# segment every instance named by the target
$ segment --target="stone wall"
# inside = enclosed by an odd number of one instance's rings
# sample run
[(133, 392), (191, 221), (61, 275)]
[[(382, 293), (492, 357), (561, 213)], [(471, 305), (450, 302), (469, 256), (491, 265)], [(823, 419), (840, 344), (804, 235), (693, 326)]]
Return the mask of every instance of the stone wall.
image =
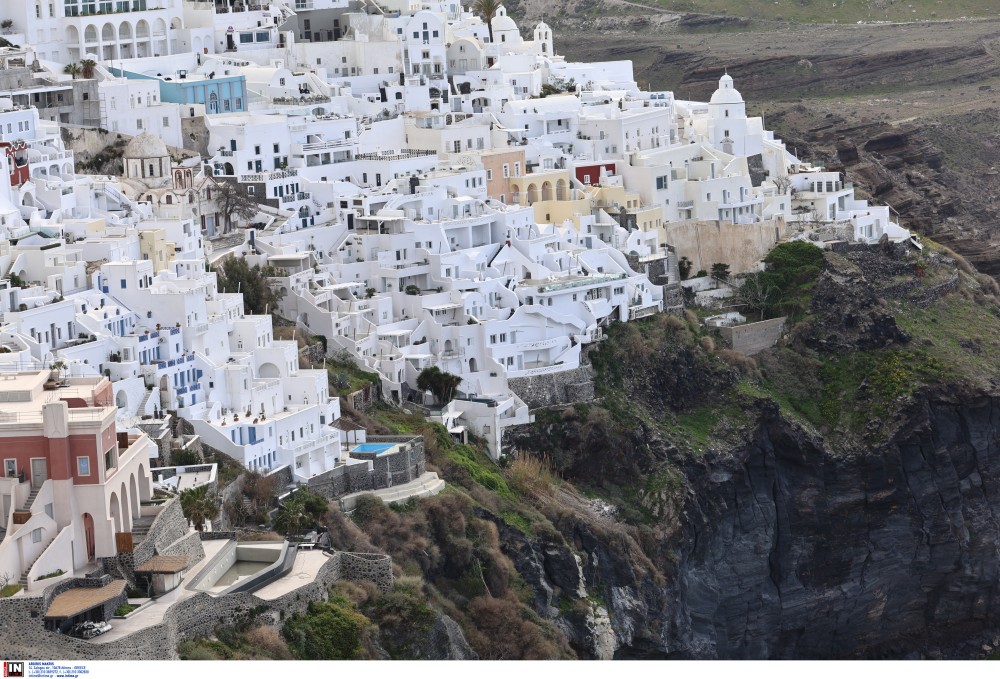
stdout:
[(689, 221), (666, 224), (667, 241), (675, 247), (678, 258), (685, 256), (692, 262), (692, 272), (702, 269), (709, 270), (714, 263), (728, 263), (733, 274), (755, 270), (757, 264), (787, 233), (787, 225), (782, 221), (767, 220), (750, 224), (733, 224), (727, 221)]
[(730, 348), (747, 355), (752, 355), (771, 347), (779, 340), (784, 331), (785, 317), (730, 327), (719, 328), (719, 332)]
[(300, 365), (318, 365), (322, 369), (326, 355), (322, 343), (317, 341), (315, 344), (308, 345), (299, 350), (299, 355)]
[(205, 554), (200, 534), (196, 533), (191, 533), (158, 552), (164, 555), (186, 555), (188, 558), (188, 568), (205, 558)]
[(308, 483), (309, 489), (330, 498), (337, 498), (350, 493), (378, 490), (404, 484), (420, 477), (426, 470), (426, 457), (423, 437), (403, 436), (368, 436), (367, 441), (373, 443), (396, 443), (400, 445), (398, 450), (390, 454), (355, 454), (354, 458), (367, 460), (370, 464), (371, 470), (365, 465), (343, 465), (310, 479)]
[(121, 552), (115, 556), (101, 559), (104, 569), (116, 577), (135, 583), (134, 569), (164, 550), (188, 535), (189, 524), (182, 511), (179, 498), (174, 498), (166, 503), (153, 521), (145, 538), (140, 544), (134, 545), (131, 553)]
[(510, 378), (508, 382), (511, 389), (517, 395), (531, 408), (568, 403), (589, 401), (594, 399), (594, 376), (592, 366), (582, 365), (575, 369), (553, 373), (527, 377)]
[(372, 384), (368, 384), (356, 391), (341, 397), (352, 408), (357, 411), (363, 412), (367, 412), (375, 406), (379, 399), (380, 392), (377, 386)]
[(373, 554), (355, 554), (336, 552), (320, 570), (315, 580), (274, 600), (263, 600), (252, 594), (241, 593), (218, 597), (200, 593), (176, 603), (165, 612), (163, 621), (115, 641), (103, 644), (78, 639), (45, 630), (41, 613), (55, 595), (50, 592), (66, 585), (62, 582), (48, 589), (39, 597), (15, 597), (0, 600), (0, 645), (6, 656), (22, 659), (159, 660), (177, 659), (176, 647), (182, 641), (212, 634), (217, 626), (231, 623), (249, 613), (260, 615), (275, 624), (292, 615), (304, 612), (311, 601), (327, 600), (329, 588), (339, 580), (372, 581), (382, 592), (388, 592), (393, 586), (392, 564), (389, 556)]

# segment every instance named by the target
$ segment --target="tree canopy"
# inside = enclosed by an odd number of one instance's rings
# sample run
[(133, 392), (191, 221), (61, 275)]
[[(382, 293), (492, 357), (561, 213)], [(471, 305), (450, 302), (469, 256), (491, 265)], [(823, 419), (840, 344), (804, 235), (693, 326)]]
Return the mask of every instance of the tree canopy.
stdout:
[(455, 389), (461, 384), (462, 378), (453, 374), (442, 371), (435, 365), (424, 369), (418, 376), (417, 381), (418, 389), (431, 391), (438, 403), (445, 404), (451, 401), (454, 396)]
[(261, 314), (275, 310), (283, 295), (269, 286), (267, 280), (269, 276), (279, 276), (282, 272), (271, 267), (262, 267), (258, 265), (250, 267), (244, 257), (232, 256), (224, 259), (220, 267), (214, 269), (218, 279), (218, 287), (220, 291), (228, 293), (242, 292), (246, 311), (252, 314)]
[(219, 510), (218, 501), (214, 493), (209, 493), (209, 486), (199, 486), (199, 487), (182, 491), (180, 497), (182, 511), (186, 519), (194, 524), (196, 531), (202, 531), (206, 522), (214, 520), (218, 516)]

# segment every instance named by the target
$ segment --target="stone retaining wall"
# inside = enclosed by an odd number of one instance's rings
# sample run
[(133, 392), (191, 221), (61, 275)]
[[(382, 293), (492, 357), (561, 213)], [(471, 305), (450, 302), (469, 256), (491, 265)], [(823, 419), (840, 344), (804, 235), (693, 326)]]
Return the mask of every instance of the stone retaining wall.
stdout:
[(555, 373), (526, 377), (511, 378), (508, 382), (510, 388), (516, 394), (531, 408), (568, 403), (589, 401), (594, 399), (594, 376), (592, 367), (587, 364), (574, 369)]
[(340, 579), (373, 581), (382, 592), (388, 592), (393, 584), (391, 558), (385, 555), (355, 554), (336, 552), (320, 570), (315, 580), (274, 600), (264, 600), (252, 594), (240, 593), (215, 598), (203, 592), (176, 603), (166, 611), (163, 621), (115, 641), (103, 644), (45, 631), (41, 612), (54, 595), (49, 592), (66, 584), (56, 584), (38, 597), (16, 597), (0, 600), (0, 645), (7, 657), (31, 660), (47, 659), (132, 660), (168, 660), (177, 658), (176, 647), (182, 641), (211, 634), (217, 626), (231, 623), (248, 614), (267, 616), (272, 624), (278, 624), (288, 616), (305, 612), (310, 602), (327, 600), (329, 588)]
[(404, 484), (420, 477), (426, 470), (426, 457), (423, 437), (405, 436), (368, 436), (367, 441), (373, 443), (393, 443), (400, 444), (400, 449), (390, 454), (374, 455), (358, 454), (359, 459), (368, 459), (372, 470), (365, 465), (358, 464), (340, 466), (310, 479), (307, 486), (310, 490), (330, 498), (337, 498), (351, 493), (378, 490)]
[(765, 321), (729, 327), (719, 328), (719, 332), (728, 345), (734, 350), (747, 355), (752, 355), (771, 347), (779, 340), (784, 330), (786, 317), (782, 317)]

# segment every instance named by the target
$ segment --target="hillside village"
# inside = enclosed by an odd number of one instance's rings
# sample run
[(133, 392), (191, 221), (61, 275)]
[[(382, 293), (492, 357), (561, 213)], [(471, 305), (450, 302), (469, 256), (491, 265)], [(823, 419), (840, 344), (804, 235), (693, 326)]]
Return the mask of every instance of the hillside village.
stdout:
[[(520, 28), (501, 6), (488, 23), (456, 1), (371, 0), (136, 0), (29, 2), (0, 6), (0, 149), (0, 287), (0, 575), (22, 586), (0, 608), (27, 620), (24, 630), (68, 632), (81, 622), (106, 622), (139, 580), (169, 596), (151, 626), (184, 613), (168, 627), (179, 638), (199, 625), (192, 601), (225, 596), (245, 606), (251, 593), (199, 582), (220, 563), (228, 568), (251, 550), (225, 530), (192, 531), (159, 479), (216, 484), (212, 465), (174, 466), (177, 451), (217, 454), (279, 481), (282, 495), (301, 485), (332, 499), (397, 488), (399, 497), (437, 492), (443, 483), (426, 468), (420, 439), (372, 436), (342, 412), (343, 389), (332, 384), (327, 358), (374, 375), (360, 399), (388, 401), (440, 424), (459, 441), (482, 440), (494, 460), (509, 453), (503, 431), (530, 422), (536, 405), (594, 398), (587, 352), (604, 339), (607, 327), (684, 307), (685, 293), (718, 296), (709, 270), (722, 263), (733, 288), (778, 242), (910, 241), (887, 208), (859, 199), (841, 174), (798, 160), (747, 108), (732, 77), (722, 72), (710, 102), (685, 101), (637, 86), (630, 62), (567, 63), (547, 23)], [(350, 554), (307, 555), (279, 542), (267, 557), (275, 572), (254, 595), (296, 606), (280, 579), (294, 570), (324, 584), (340, 577), (387, 578), (384, 562)], [(265, 275), (269, 302), (260, 309), (222, 279), (235, 259)], [(156, 629), (131, 622), (133, 635), (112, 631), (95, 657), (117, 657), (113, 639), (153, 649)], [(435, 389), (432, 376), (455, 376), (448, 389)], [(88, 656), (81, 645), (55, 645), (58, 651)], [(713, 322), (728, 326), (746, 317), (731, 313)]]

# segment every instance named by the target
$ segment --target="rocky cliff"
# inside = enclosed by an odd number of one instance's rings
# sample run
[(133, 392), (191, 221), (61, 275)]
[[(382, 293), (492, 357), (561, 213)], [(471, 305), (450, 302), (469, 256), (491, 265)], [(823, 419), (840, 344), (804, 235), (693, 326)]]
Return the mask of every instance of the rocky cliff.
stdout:
[[(994, 369), (985, 367), (975, 379), (962, 371), (968, 357), (990, 355), (970, 349), (956, 355), (945, 340), (914, 327), (905, 303), (955, 275), (953, 268), (937, 266), (925, 285), (902, 286), (898, 298), (872, 300), (863, 271), (893, 271), (893, 260), (868, 252), (828, 258), (805, 327), (780, 354), (815, 362), (816, 375), (796, 377), (824, 394), (835, 383), (845, 413), (809, 420), (807, 403), (789, 403), (773, 364), (764, 360), (752, 379), (733, 377), (743, 395), (729, 401), (732, 390), (700, 348), (660, 342), (654, 355), (621, 359), (622, 387), (631, 395), (631, 421), (570, 409), (545, 417), (512, 439), (522, 450), (561, 447), (555, 461), (573, 482), (602, 491), (619, 510), (601, 513), (564, 489), (556, 502), (564, 506), (559, 539), (529, 539), (508, 525), (501, 534), (503, 547), (534, 592), (534, 610), (557, 623), (581, 655), (598, 657), (745, 658), (934, 657), (950, 654), (970, 637), (992, 638), (1000, 624), (1000, 397)], [(717, 411), (706, 444), (698, 417), (646, 392), (658, 364), (696, 381), (705, 376), (701, 408)], [(817, 325), (829, 329), (833, 350), (865, 357), (859, 375), (831, 374), (830, 365), (849, 370), (843, 359), (812, 351)], [(929, 309), (965, 308), (953, 288), (945, 287)], [(868, 333), (842, 327), (850, 316), (877, 321)], [(933, 373), (896, 364), (898, 356), (935, 366)], [(599, 460), (628, 460), (616, 476)], [(910, 375), (893, 377), (906, 388), (884, 387), (893, 370)], [(926, 325), (955, 322), (944, 312)], [(747, 383), (755, 379), (766, 388), (755, 392)], [(981, 312), (996, 317), (991, 301)]]

